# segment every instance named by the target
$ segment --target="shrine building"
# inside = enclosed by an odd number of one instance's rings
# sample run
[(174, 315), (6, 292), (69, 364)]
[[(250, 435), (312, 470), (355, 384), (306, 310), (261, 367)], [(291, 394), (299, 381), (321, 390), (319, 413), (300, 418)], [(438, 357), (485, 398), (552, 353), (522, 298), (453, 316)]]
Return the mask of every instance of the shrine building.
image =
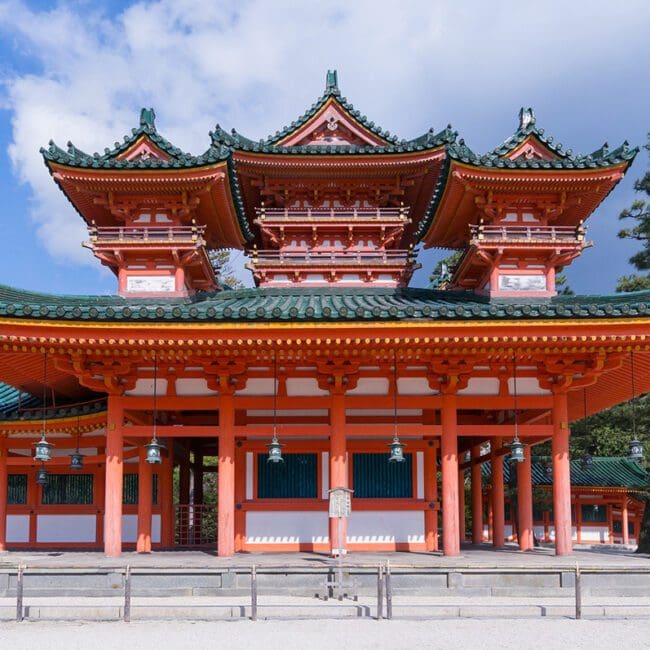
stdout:
[[(650, 391), (650, 292), (610, 295), (558, 296), (556, 274), (591, 246), (587, 233), (589, 217), (626, 173), (638, 150), (625, 144), (578, 156), (540, 129), (532, 108), (521, 109), (514, 133), (489, 153), (475, 154), (450, 126), (404, 140), (377, 126), (342, 96), (335, 71), (327, 72), (325, 92), (302, 116), (270, 137), (255, 140), (216, 126), (205, 153), (191, 156), (159, 134), (153, 109), (142, 109), (139, 126), (113, 147), (94, 154), (52, 143), (41, 152), (50, 175), (89, 230), (85, 247), (117, 277), (114, 296), (53, 295), (0, 286), (0, 549), (101, 549), (110, 557), (125, 549), (150, 550), (213, 546), (221, 557), (241, 552), (298, 551), (340, 552), (410, 550), (459, 555), (463, 532), (465, 472), (472, 477), (473, 542), (482, 542), (488, 523), (491, 543), (500, 548), (513, 531), (506, 528), (506, 472), (517, 473), (518, 544), (522, 550), (532, 549), (534, 526), (531, 457), (539, 443), (551, 441), (548, 488), (554, 514), (545, 534), (560, 555), (571, 554), (574, 538), (569, 440), (572, 422)], [(460, 250), (460, 261), (430, 288), (409, 288), (421, 248)], [(213, 251), (245, 251), (255, 288), (230, 289), (219, 275)], [(329, 490), (351, 489), (351, 514), (343, 520), (342, 544), (337, 543), (338, 518), (329, 516)], [(489, 496), (482, 491), (482, 465), (490, 461)], [(643, 455), (631, 423), (632, 458)]]

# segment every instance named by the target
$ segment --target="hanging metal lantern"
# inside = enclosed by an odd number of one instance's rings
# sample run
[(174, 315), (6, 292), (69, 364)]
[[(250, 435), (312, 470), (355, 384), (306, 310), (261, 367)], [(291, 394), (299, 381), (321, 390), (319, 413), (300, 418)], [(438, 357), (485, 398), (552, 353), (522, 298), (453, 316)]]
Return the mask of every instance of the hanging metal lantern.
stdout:
[(45, 467), (41, 467), (37, 472), (36, 480), (36, 484), (43, 486), (47, 485), (48, 479), (48, 472)]
[(643, 443), (636, 437), (629, 443), (629, 458), (635, 461), (639, 461), (643, 460), (644, 456), (644, 450)]
[(155, 436), (154, 436), (149, 444), (145, 445), (146, 453), (145, 461), (150, 464), (160, 464), (162, 461), (162, 452), (165, 448), (164, 444), (159, 443)]
[(69, 469), (74, 470), (83, 470), (83, 455), (79, 453), (78, 448), (74, 453), (70, 454), (70, 460)]
[(515, 437), (509, 445), (510, 451), (510, 457), (511, 461), (515, 462), (520, 463), (525, 461), (525, 454), (524, 449), (526, 445), (520, 441), (519, 437)]
[(50, 450), (54, 445), (50, 443), (45, 439), (44, 433), (41, 440), (35, 443), (35, 451), (34, 460), (44, 462), (51, 460), (51, 455)]
[(400, 442), (399, 438), (395, 436), (392, 442), (388, 445), (390, 449), (390, 453), (389, 457), (388, 462), (404, 462), (405, 460), (403, 449), (406, 445)]
[(585, 469), (586, 468), (593, 466), (593, 458), (592, 454), (588, 451), (587, 451), (582, 458), (582, 465)]
[(553, 468), (551, 463), (547, 463), (544, 468), (545, 473), (547, 478), (552, 480), (553, 474)]
[(282, 448), (284, 445), (280, 444), (277, 437), (274, 435), (270, 444), (267, 446), (269, 450), (268, 455), (267, 462), (276, 463), (280, 463), (284, 462), (282, 455)]

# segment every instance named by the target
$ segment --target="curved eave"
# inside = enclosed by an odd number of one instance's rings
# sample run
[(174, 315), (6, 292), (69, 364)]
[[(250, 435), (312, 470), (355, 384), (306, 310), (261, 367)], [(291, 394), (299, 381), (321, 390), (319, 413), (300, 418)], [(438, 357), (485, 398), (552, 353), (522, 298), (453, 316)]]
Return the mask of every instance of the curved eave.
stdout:
[[(583, 202), (579, 219), (586, 219), (602, 202), (626, 173), (633, 159), (594, 168), (555, 168), (551, 169), (535, 167), (488, 167), (449, 158), (441, 171), (439, 183), (415, 237), (427, 247), (461, 248), (467, 241), (467, 227), (472, 219), (468, 216), (465, 220), (460, 216), (467, 201), (467, 186), (471, 185), (480, 190), (506, 193), (563, 192), (570, 183), (584, 183), (580, 191), (594, 193), (595, 199), (589, 204)], [(448, 232), (451, 227), (459, 233), (450, 238)], [(603, 182), (609, 183), (605, 190), (598, 188)]]
[[(192, 191), (201, 192), (201, 201), (197, 210), (197, 219), (208, 226), (206, 238), (210, 247), (240, 248), (252, 237), (241, 206), (237, 207), (238, 193), (232, 189), (233, 178), (228, 159), (204, 166), (179, 169), (88, 169), (53, 163), (47, 164), (50, 172), (58, 186), (82, 218), (89, 224), (93, 221), (98, 225), (114, 225), (116, 220), (109, 212), (94, 201), (93, 193), (120, 192), (131, 194), (157, 194), (171, 195)], [(207, 188), (207, 194), (202, 193)]]

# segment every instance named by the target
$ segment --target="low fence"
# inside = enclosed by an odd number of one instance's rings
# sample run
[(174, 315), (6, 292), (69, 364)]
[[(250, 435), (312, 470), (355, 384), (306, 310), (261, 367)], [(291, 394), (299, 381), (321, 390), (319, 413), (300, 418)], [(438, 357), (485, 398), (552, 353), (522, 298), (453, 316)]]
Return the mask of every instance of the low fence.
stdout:
[[(77, 600), (84, 599), (101, 604), (108, 598), (112, 603), (103, 616), (95, 605), (93, 619), (131, 621), (134, 611), (140, 609), (140, 619), (156, 618), (156, 607), (164, 608), (165, 618), (204, 618), (186, 612), (219, 608), (230, 612), (225, 618), (298, 618), (308, 608), (320, 607), (328, 615), (338, 617), (336, 606), (323, 609), (324, 603), (349, 605), (349, 615), (376, 619), (496, 616), (569, 616), (579, 620), (585, 615), (585, 594), (589, 600), (587, 616), (650, 616), (650, 567), (620, 568), (589, 566), (528, 567), (424, 567), (382, 564), (330, 564), (320, 567), (256, 565), (207, 568), (189, 568), (180, 566), (116, 567), (52, 567), (34, 566), (0, 567), (0, 575), (5, 577), (4, 602), (15, 596), (15, 621), (30, 619), (30, 601), (56, 599), (55, 605), (40, 602), (31, 606), (40, 610), (54, 607), (59, 611), (67, 607), (75, 619), (88, 620)], [(603, 605), (618, 596), (618, 604)], [(539, 605), (550, 598), (552, 606)], [(645, 597), (645, 603), (639, 604), (639, 596)]]

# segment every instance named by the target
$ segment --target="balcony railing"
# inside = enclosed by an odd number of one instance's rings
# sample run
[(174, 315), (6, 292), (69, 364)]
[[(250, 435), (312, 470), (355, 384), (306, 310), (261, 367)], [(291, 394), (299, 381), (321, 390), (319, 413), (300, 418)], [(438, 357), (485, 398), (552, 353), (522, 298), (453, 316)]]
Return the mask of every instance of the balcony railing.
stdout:
[(259, 264), (314, 265), (325, 264), (329, 266), (346, 265), (375, 265), (404, 264), (414, 261), (416, 257), (412, 250), (373, 251), (350, 250), (342, 251), (317, 251), (313, 250), (291, 251), (264, 250), (252, 252), (252, 264)]
[(88, 228), (91, 243), (113, 243), (118, 242), (131, 243), (196, 242), (202, 239), (205, 231), (205, 226), (153, 226), (139, 227), (131, 226), (109, 227), (98, 227), (93, 225)]
[(472, 240), (479, 241), (528, 241), (536, 243), (543, 242), (584, 242), (586, 229), (581, 224), (577, 226), (552, 226), (530, 225), (492, 225), (480, 224), (478, 225), (470, 225), (470, 232)]
[(307, 222), (326, 222), (330, 221), (339, 222), (372, 221), (383, 222), (389, 221), (398, 222), (408, 222), (409, 207), (403, 206), (398, 208), (345, 208), (341, 207), (321, 208), (271, 208), (261, 207), (256, 209), (256, 213), (260, 222), (272, 221)]

